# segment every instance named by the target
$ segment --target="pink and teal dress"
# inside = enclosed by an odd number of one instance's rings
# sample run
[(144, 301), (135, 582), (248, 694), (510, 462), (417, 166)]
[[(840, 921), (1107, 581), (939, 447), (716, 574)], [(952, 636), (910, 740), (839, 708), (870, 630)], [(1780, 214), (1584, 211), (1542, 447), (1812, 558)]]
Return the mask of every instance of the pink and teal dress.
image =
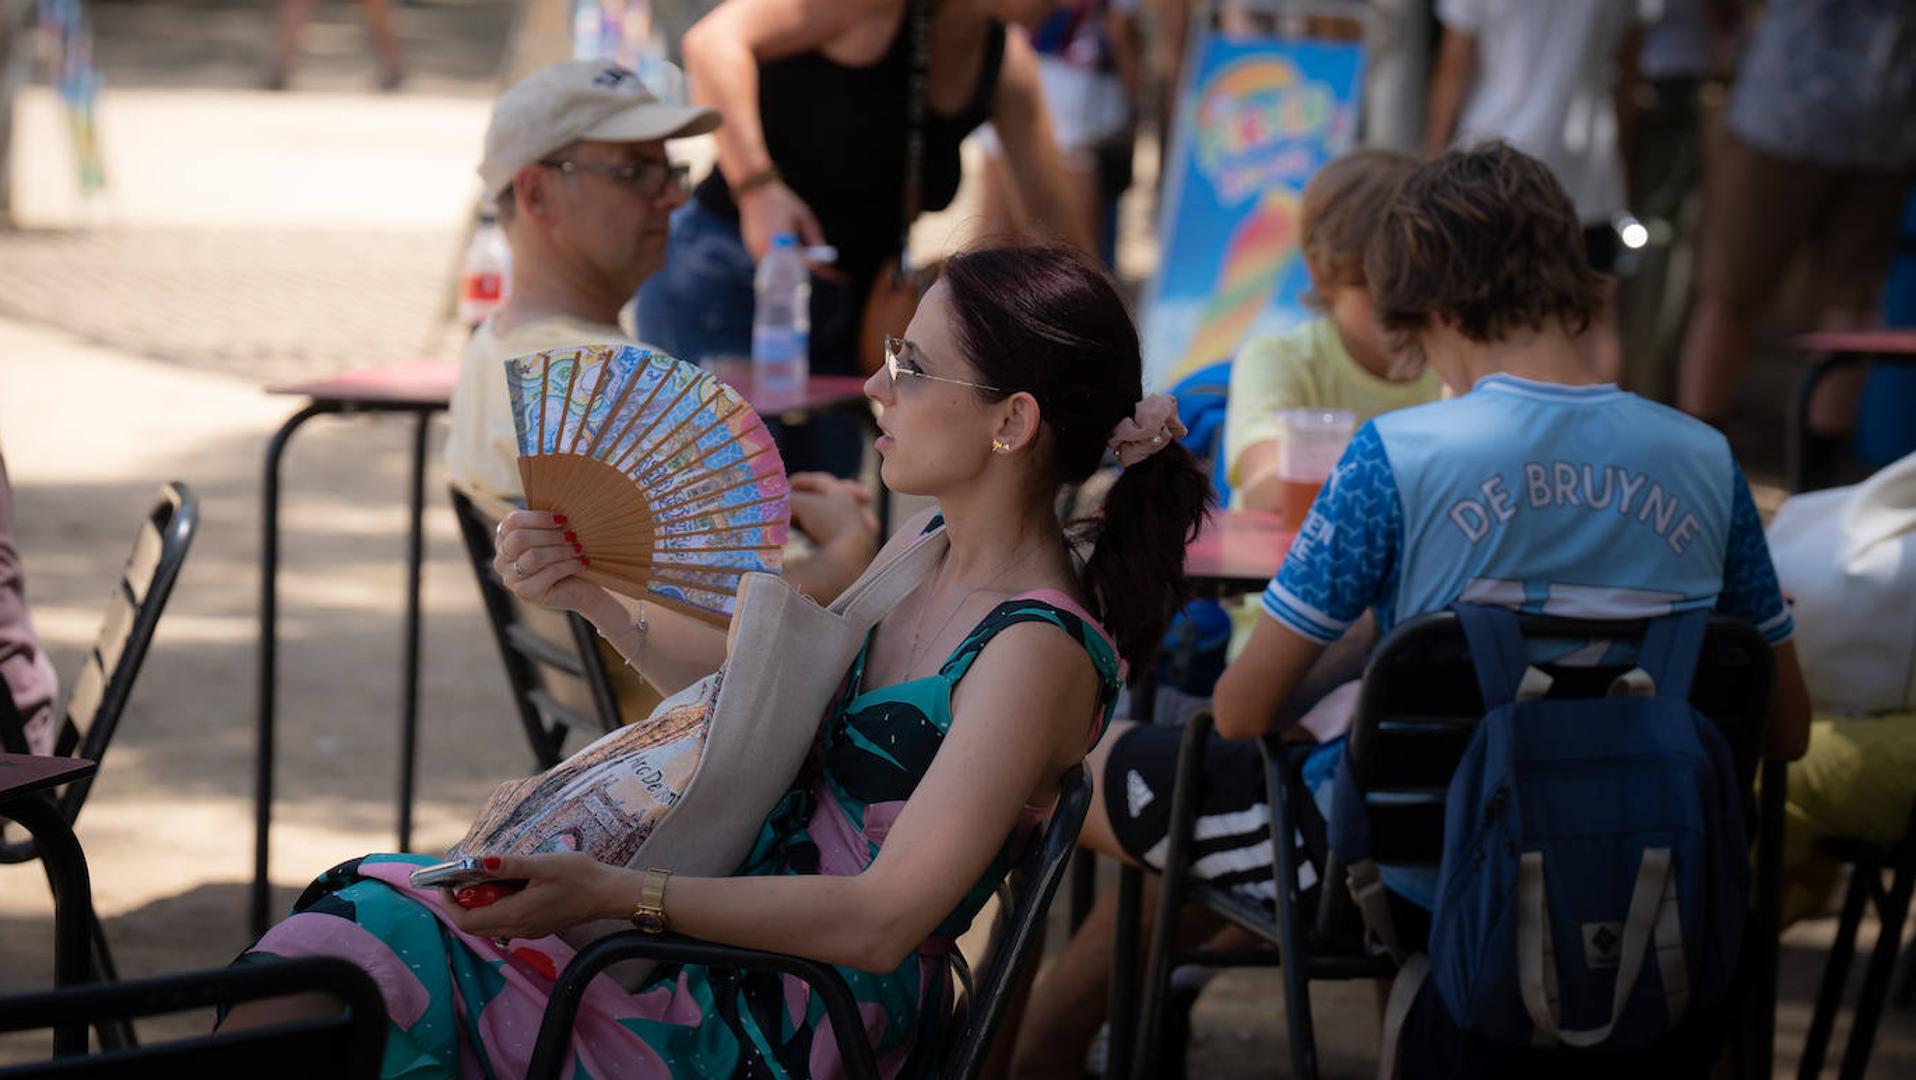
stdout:
[[(342, 955), (371, 973), (384, 995), (390, 1023), (382, 1077), (518, 1077), (524, 1074), (553, 983), (575, 952), (556, 936), (498, 944), (456, 931), (440, 910), (437, 891), (411, 888), (407, 875), (430, 858), (406, 855), (372, 855), (337, 866), (316, 880), (297, 901), (293, 914), (265, 934), (239, 962), (270, 956)], [(894, 820), (930, 766), (951, 724), (951, 692), (995, 634), (1020, 622), (1047, 621), (1073, 637), (1088, 653), (1102, 679), (1101, 699), (1086, 744), (1096, 743), (1119, 687), (1119, 663), (1108, 637), (1081, 609), (1060, 594), (1043, 591), (1004, 602), (987, 615), (933, 675), (873, 689), (862, 686), (868, 643), (855, 660), (804, 772), (764, 823), (758, 841), (735, 875), (858, 874), (876, 857)], [(574, 1032), (568, 1078), (747, 1077), (833, 1077), (843, 1072), (825, 1006), (796, 978), (694, 966), (661, 965), (636, 994), (601, 976), (588, 987)], [(838, 967), (856, 999), (884, 1077), (934, 1074), (952, 1034), (949, 950), (1019, 858), (1048, 808), (1029, 806), (988, 869), (928, 940), (893, 971), (880, 974)]]

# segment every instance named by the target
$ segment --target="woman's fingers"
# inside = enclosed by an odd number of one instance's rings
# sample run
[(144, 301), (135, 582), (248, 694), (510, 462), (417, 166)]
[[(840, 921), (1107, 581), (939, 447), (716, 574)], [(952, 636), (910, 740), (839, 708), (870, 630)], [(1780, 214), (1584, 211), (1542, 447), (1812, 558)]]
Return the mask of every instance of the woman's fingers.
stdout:
[(509, 588), (523, 600), (535, 603), (544, 603), (547, 596), (556, 584), (563, 579), (584, 569), (587, 564), (583, 556), (568, 555), (560, 556), (536, 569), (527, 566), (521, 560), (521, 568), (527, 571), (524, 576), (513, 576), (510, 572), (505, 577)]

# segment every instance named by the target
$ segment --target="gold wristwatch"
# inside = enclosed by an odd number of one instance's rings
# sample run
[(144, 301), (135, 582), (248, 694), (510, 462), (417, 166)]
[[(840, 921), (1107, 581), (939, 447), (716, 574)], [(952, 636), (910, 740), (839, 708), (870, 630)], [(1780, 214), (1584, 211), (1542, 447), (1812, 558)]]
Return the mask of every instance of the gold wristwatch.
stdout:
[(641, 931), (652, 934), (663, 933), (670, 927), (663, 905), (666, 884), (671, 874), (671, 870), (648, 868), (644, 877), (639, 898), (630, 916), (632, 922)]

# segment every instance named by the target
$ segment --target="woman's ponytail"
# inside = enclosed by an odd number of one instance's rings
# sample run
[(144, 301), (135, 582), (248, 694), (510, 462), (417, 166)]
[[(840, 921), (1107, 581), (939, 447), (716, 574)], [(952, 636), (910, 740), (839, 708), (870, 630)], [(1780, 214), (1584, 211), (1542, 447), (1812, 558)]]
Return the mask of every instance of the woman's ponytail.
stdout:
[(1184, 446), (1174, 443), (1123, 471), (1106, 495), (1101, 512), (1077, 524), (1074, 539), (1089, 546), (1081, 578), (1134, 681), (1154, 663), (1166, 626), (1192, 595), (1184, 571), (1185, 550), (1201, 528), (1212, 495), (1208, 479)]

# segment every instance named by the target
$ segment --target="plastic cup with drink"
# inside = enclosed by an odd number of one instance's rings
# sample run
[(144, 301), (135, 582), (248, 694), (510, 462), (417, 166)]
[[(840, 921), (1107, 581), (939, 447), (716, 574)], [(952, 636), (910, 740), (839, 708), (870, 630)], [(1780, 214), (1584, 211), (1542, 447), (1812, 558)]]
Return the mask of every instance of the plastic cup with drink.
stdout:
[(1280, 409), (1277, 414), (1277, 469), (1280, 480), (1280, 512), (1288, 529), (1297, 529), (1301, 527), (1318, 492), (1334, 470), (1357, 426), (1357, 415), (1349, 409)]

